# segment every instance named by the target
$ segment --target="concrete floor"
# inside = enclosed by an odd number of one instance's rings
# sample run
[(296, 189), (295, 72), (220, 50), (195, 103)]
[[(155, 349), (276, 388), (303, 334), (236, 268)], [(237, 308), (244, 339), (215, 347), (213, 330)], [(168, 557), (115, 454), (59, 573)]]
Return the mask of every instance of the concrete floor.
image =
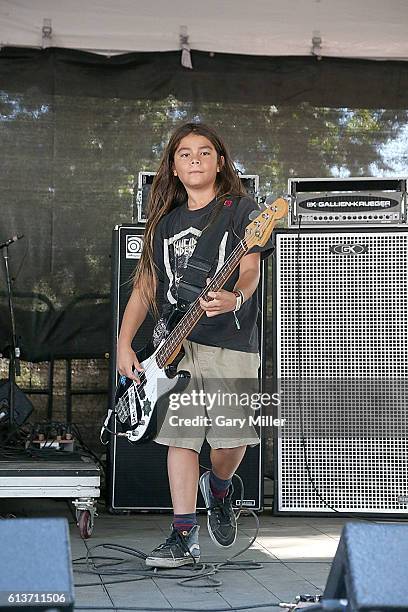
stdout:
[[(250, 549), (239, 556), (239, 560), (252, 560), (262, 565), (258, 568), (220, 570), (215, 577), (222, 585), (214, 587), (206, 577), (196, 584), (200, 589), (180, 585), (178, 579), (167, 578), (169, 573), (187, 577), (194, 575), (195, 571), (190, 569), (160, 570), (142, 579), (113, 585), (105, 583), (121, 580), (124, 576), (102, 576), (81, 572), (87, 568), (74, 562), (89, 551), (93, 554), (128, 559), (120, 568), (132, 572), (145, 569), (143, 560), (99, 547), (92, 551), (96, 545), (107, 543), (135, 548), (148, 553), (168, 535), (171, 516), (162, 514), (112, 515), (100, 509), (91, 538), (85, 541), (81, 538), (66, 500), (0, 499), (0, 515), (4, 517), (9, 511), (18, 516), (65, 516), (70, 523), (71, 549), (74, 570), (76, 610), (86, 606), (107, 607), (118, 610), (134, 607), (140, 610), (151, 608), (175, 609), (184, 608), (207, 610), (214, 608), (227, 608), (233, 611), (238, 606), (266, 604), (256, 609), (260, 612), (270, 612), (279, 602), (292, 601), (297, 594), (320, 593), (324, 587), (345, 519), (321, 518), (275, 517), (268, 509), (260, 515), (260, 531), (257, 539)], [(223, 562), (246, 546), (254, 534), (255, 522), (253, 517), (240, 517), (237, 543), (231, 548), (225, 550), (215, 546), (207, 534), (205, 515), (199, 515), (202, 561), (207, 564)], [(94, 586), (80, 586), (93, 582)]]

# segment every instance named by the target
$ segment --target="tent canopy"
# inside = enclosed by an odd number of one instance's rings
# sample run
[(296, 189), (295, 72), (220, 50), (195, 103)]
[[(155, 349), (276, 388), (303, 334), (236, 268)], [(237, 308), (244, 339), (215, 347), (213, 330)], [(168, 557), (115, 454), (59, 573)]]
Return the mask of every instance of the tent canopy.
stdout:
[(0, 46), (59, 47), (92, 51), (108, 55), (136, 51), (170, 51), (180, 49), (180, 32), (184, 26), (190, 49), (214, 53), (232, 53), (248, 55), (285, 56), (305, 56), (313, 54), (326, 57), (408, 60), (408, 40), (406, 34), (408, 22), (408, 2), (404, 0), (276, 0), (257, 0), (251, 3), (244, 0), (207, 0), (203, 2), (180, 0), (86, 0), (0, 0)]

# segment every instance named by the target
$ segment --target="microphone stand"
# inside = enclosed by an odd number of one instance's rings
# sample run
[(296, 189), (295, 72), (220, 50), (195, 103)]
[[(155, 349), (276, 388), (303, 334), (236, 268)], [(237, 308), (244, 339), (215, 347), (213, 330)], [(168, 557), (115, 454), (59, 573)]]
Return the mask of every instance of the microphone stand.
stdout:
[(10, 244), (20, 237), (14, 237), (12, 240), (0, 245), (2, 249), (6, 275), (6, 284), (7, 290), (9, 311), (12, 330), (10, 351), (9, 358), (9, 369), (8, 373), (9, 387), (9, 425), (11, 430), (14, 424), (15, 404), (15, 381), (16, 375), (20, 376), (21, 371), (20, 366), (20, 349), (17, 345), (17, 340), (14, 313), (13, 305), (11, 281), (8, 262), (9, 258), (8, 252), (8, 248)]

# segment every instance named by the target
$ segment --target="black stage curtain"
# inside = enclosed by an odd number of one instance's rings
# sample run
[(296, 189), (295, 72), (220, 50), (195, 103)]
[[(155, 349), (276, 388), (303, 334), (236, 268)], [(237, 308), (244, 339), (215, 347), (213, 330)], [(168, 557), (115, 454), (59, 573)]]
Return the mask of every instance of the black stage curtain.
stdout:
[(197, 104), (206, 102), (266, 105), (299, 104), (305, 102), (315, 106), (406, 109), (408, 105), (408, 62), (356, 60), (325, 58), (320, 61), (313, 57), (274, 57), (192, 52), (194, 70), (183, 69), (180, 62), (180, 52), (132, 53), (109, 57), (73, 50), (56, 48), (41, 50), (7, 47), (0, 51), (1, 81), (8, 91), (18, 93), (33, 91), (46, 96), (73, 96), (154, 101), (162, 100), (172, 93), (179, 100)]
[[(179, 123), (188, 120), (204, 121), (214, 126), (226, 140), (240, 172), (259, 175), (263, 195), (284, 193), (290, 176), (336, 176), (405, 175), (407, 156), (408, 63), (334, 59), (253, 57), (192, 52), (193, 71), (180, 67), (180, 52), (156, 53), (133, 53), (109, 58), (73, 50), (4, 48), (0, 51), (0, 139), (2, 155), (0, 174), (0, 242), (19, 232), (26, 237), (9, 248), (15, 296), (16, 323), (24, 360), (41, 361), (56, 357), (101, 357), (109, 351), (111, 230), (117, 224), (131, 222), (138, 171), (154, 171), (169, 135)], [(0, 352), (7, 345), (10, 331), (3, 282), (0, 297)]]

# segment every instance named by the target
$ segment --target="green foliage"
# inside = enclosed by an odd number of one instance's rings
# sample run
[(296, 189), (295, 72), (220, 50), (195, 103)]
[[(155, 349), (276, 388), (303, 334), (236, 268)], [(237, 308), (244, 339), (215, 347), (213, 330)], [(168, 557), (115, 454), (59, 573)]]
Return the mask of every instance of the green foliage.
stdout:
[(87, 292), (109, 292), (109, 260), (111, 232), (115, 225), (132, 221), (138, 171), (155, 171), (170, 135), (177, 125), (188, 120), (203, 121), (215, 127), (225, 139), (240, 172), (247, 174), (259, 174), (261, 194), (278, 196), (287, 191), (287, 180), (291, 177), (327, 177), (335, 175), (369, 175), (373, 172), (391, 174), (394, 168), (384, 157), (384, 147), (397, 140), (407, 126), (407, 111), (329, 108), (316, 108), (307, 103), (291, 106), (182, 102), (172, 95), (160, 101), (70, 97), (54, 96), (50, 100), (38, 94), (15, 95), (4, 91), (0, 93), (0, 134), (2, 149), (8, 152), (0, 176), (3, 206), (2, 229), (5, 237), (17, 231), (29, 235), (31, 243), (49, 242), (37, 265), (30, 259), (17, 281), (19, 290), (42, 290), (59, 307), (76, 295)]

